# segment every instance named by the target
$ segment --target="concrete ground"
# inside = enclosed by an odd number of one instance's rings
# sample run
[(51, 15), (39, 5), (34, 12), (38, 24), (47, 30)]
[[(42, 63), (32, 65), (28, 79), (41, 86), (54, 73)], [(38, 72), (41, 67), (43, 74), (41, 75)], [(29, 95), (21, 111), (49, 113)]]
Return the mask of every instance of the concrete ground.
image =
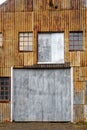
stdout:
[(83, 124), (82, 122), (82, 124), (78, 124), (66, 123), (2, 123), (4, 124), (0, 124), (0, 130), (87, 130), (87, 124)]

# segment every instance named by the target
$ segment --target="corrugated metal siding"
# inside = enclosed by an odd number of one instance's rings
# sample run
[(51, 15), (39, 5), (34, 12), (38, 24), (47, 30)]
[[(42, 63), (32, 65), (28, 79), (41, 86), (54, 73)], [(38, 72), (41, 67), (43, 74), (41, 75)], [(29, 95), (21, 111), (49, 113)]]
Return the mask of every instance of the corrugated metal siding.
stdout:
[[(64, 51), (65, 49), (64, 55), (64, 59), (65, 63), (70, 63), (70, 66), (73, 67), (74, 90), (75, 91), (74, 95), (76, 102), (75, 100), (74, 108), (75, 114), (77, 110), (78, 112), (78, 117), (77, 114), (74, 115), (74, 120), (77, 121), (82, 121), (87, 120), (86, 112), (84, 110), (85, 105), (87, 105), (87, 102), (86, 93), (84, 97), (83, 92), (85, 93), (86, 89), (87, 77), (86, 71), (87, 71), (87, 23), (87, 4), (86, 0), (52, 0), (54, 5), (53, 7), (49, 7), (49, 0), (33, 0), (33, 6), (32, 4), (32, 0), (7, 0), (4, 4), (0, 5), (0, 32), (2, 32), (3, 36), (3, 45), (0, 49), (0, 76), (2, 77), (7, 76), (11, 76), (11, 66), (19, 67), (30, 66), (36, 64), (37, 64), (37, 47), (38, 43), (37, 42), (37, 38), (38, 32), (57, 32), (64, 31), (65, 40), (64, 41)], [(20, 53), (18, 50), (18, 32), (28, 32), (33, 32), (34, 36), (33, 37), (33, 51), (28, 53), (22, 52)], [(79, 51), (71, 52), (69, 50), (69, 31), (83, 31), (83, 51)], [(80, 104), (78, 104), (77, 99), (79, 99), (79, 95), (81, 95), (81, 99)], [(3, 104), (1, 103), (0, 105), (6, 105), (8, 109), (8, 104)], [(84, 102), (85, 103), (81, 102), (83, 98), (85, 98)], [(80, 109), (83, 113), (81, 117), (80, 111)], [(57, 9), (54, 8), (55, 5), (57, 5)], [(2, 116), (2, 120), (4, 120), (4, 116)], [(5, 111), (5, 116), (7, 113), (7, 111)], [(1, 110), (2, 112), (3, 110), (3, 106)]]
[(10, 122), (10, 103), (0, 103), (0, 122)]

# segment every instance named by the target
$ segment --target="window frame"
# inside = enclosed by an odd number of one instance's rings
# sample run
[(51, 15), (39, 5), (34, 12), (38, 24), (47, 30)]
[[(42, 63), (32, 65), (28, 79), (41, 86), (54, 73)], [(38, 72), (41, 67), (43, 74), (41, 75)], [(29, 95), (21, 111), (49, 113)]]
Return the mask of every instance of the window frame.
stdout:
[[(2, 92), (1, 87), (1, 81), (2, 83), (1, 79), (6, 80), (4, 79), (8, 79), (8, 83), (7, 86), (3, 86), (4, 90), (3, 90), (4, 93), (7, 92), (8, 92), (7, 97), (8, 95), (8, 99), (3, 98), (5, 99), (0, 99), (0, 103), (3, 103), (10, 102), (11, 98), (11, 78), (9, 77), (0, 77), (0, 97), (1, 95), (1, 90)], [(6, 88), (4, 87), (8, 87), (8, 90), (5, 90)], [(7, 96), (4, 94), (3, 97)], [(3, 82), (5, 83), (7, 82)], [(5, 84), (5, 85), (6, 85), (7, 84)]]
[[(83, 51), (83, 31), (70, 31), (69, 34), (69, 51)], [(70, 38), (70, 33), (73, 33), (71, 34), (74, 36), (71, 37)], [(78, 35), (77, 37), (73, 35), (75, 35), (76, 32)], [(81, 39), (79, 39), (80, 37), (80, 33), (82, 35)], [(74, 49), (70, 49), (71, 45), (73, 48)], [(75, 38), (78, 38), (78, 40), (75, 40)], [(71, 44), (71, 41), (73, 42), (72, 43), (74, 44)], [(71, 40), (71, 38), (73, 37), (73, 39)], [(75, 48), (73, 47), (77, 47), (77, 49)], [(77, 41), (77, 46), (76, 44)], [(80, 49), (80, 47), (81, 47), (81, 48)]]
[[(32, 52), (33, 50), (33, 32), (19, 32), (18, 37), (18, 51), (21, 52)], [(28, 48), (30, 45), (32, 49), (30, 50), (24, 50), (24, 44), (23, 45), (23, 50), (20, 50), (20, 34), (23, 34), (23, 40), (24, 38), (24, 34), (28, 34), (29, 37), (29, 34), (32, 34), (32, 40), (31, 42), (30, 40), (31, 44), (28, 43)], [(26, 41), (21, 41), (24, 43), (24, 42)], [(29, 42), (28, 40), (27, 42)], [(26, 37), (27, 37), (27, 36), (26, 35)]]

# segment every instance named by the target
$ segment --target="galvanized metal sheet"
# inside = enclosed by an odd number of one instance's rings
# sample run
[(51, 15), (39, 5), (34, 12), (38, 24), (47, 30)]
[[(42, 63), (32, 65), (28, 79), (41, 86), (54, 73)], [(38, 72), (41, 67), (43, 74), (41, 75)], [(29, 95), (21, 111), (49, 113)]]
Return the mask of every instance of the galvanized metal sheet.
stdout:
[(51, 63), (64, 63), (64, 33), (42, 33), (38, 34), (38, 62)]
[(16, 121), (71, 121), (71, 74), (70, 69), (63, 69), (57, 70), (59, 69), (48, 69), (50, 70), (44, 69), (38, 69), (40, 70), (34, 69), (14, 69), (13, 74), (13, 120)]

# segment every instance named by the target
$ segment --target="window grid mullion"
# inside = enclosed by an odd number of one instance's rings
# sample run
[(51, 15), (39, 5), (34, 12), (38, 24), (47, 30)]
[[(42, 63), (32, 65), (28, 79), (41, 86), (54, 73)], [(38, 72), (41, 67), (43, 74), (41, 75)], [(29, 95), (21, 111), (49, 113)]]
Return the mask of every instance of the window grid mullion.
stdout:
[[(31, 35), (32, 33), (22, 33), (23, 35), (22, 36), (23, 37), (23, 46), (20, 44), (22, 41), (20, 41), (20, 39), (19, 39), (19, 49), (20, 49), (20, 51), (32, 51), (32, 49), (31, 48), (32, 48), (32, 35)], [(19, 35), (20, 36), (21, 33)], [(19, 37), (19, 38), (21, 38)], [(31, 47), (30, 47), (31, 46)]]

